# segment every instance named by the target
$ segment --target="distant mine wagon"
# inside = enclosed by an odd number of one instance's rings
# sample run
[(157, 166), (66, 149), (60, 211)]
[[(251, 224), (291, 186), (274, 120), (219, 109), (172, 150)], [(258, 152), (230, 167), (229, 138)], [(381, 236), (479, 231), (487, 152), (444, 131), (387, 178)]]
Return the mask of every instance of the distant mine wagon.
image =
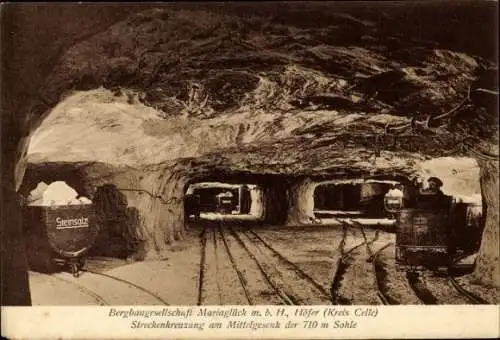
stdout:
[(231, 213), (235, 208), (236, 210), (236, 203), (234, 197), (235, 196), (228, 192), (224, 193), (222, 193), (218, 195), (217, 196), (217, 212), (223, 214), (231, 214)]
[(397, 215), (396, 222), (396, 263), (399, 269), (407, 271), (440, 270), (444, 270), (448, 269), (455, 254), (456, 248), (452, 230), (452, 199), (448, 196), (444, 196), (441, 204), (432, 206), (409, 208), (401, 209)]
[(99, 231), (99, 224), (93, 204), (80, 205), (42, 206), (29, 206), (25, 207), (24, 231), (29, 265), (32, 269), (43, 272), (54, 271), (62, 266), (68, 268), (76, 278), (85, 263), (85, 255), (95, 242)]

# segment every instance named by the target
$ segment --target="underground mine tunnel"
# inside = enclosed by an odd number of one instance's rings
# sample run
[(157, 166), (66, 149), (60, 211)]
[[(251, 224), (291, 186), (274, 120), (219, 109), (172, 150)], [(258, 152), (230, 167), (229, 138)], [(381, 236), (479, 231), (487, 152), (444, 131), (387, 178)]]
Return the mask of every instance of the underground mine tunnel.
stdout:
[[(114, 201), (119, 208), (114, 212), (103, 202), (104, 213), (118, 216), (114, 221), (130, 219), (133, 229), (117, 232), (124, 240), (116, 256), (150, 260), (167, 259), (177, 244), (188, 244), (193, 237), (186, 222), (186, 192), (191, 184), (210, 182), (255, 185), (254, 200), (250, 189), (250, 207), (263, 225), (289, 226), (317, 224), (323, 210), (359, 211), (362, 194), (370, 191), (376, 199), (363, 201), (369, 206), (381, 205), (380, 187), (357, 184), (316, 184), (397, 174), (411, 178), (422, 172), (420, 166), (437, 158), (449, 164), (460, 158), (474, 159), (480, 182), (473, 185), (475, 194), (480, 193), (484, 228), (473, 277), (485, 285), (498, 285), (498, 89), (497, 64), (486, 41), (451, 38), (449, 29), (434, 37), (435, 29), (427, 25), (421, 33), (438, 45), (411, 40), (415, 33), (412, 27), (401, 33), (409, 37), (394, 39), (391, 32), (401, 30), (390, 12), (383, 27), (366, 13), (339, 17), (336, 10), (311, 10), (308, 26), (285, 20), (280, 23), (257, 16), (249, 21), (235, 12), (227, 16), (205, 10), (161, 8), (134, 14), (136, 10), (106, 7), (90, 9), (81, 18), (77, 9), (65, 8), (54, 12), (54, 16), (39, 15), (40, 8), (29, 11), (19, 7), (4, 15), (4, 23), (18, 27), (48, 26), (46, 30), (22, 30), (17, 39), (7, 36), (2, 47), (13, 67), (5, 68), (5, 89), (7, 118), (2, 120), (2, 131), (9, 131), (2, 158), (3, 210), (11, 212), (4, 227), (8, 241), (2, 251), (2, 268), (7, 264), (5, 289), (15, 305), (30, 303), (18, 197), (28, 193), (39, 181), (65, 181), (80, 194), (101, 202)], [(472, 10), (457, 9), (457, 15), (469, 20), (473, 11), (482, 23), (492, 10), (483, 4)], [(478, 30), (475, 36), (486, 36), (483, 25), (459, 25), (449, 22), (459, 32)], [(443, 184), (462, 174), (465, 168), (457, 167), (454, 175), (448, 167)], [(298, 37), (304, 42), (290, 46), (281, 43)], [(390, 47), (398, 40), (406, 42), (393, 51)], [(286, 18), (289, 9), (279, 9), (278, 14)], [(210, 196), (200, 188), (200, 200)], [(61, 36), (55, 44), (46, 44), (56, 36)], [(443, 21), (455, 16), (433, 16)], [(244, 34), (227, 36), (240, 28)], [(317, 14), (330, 16), (316, 22)], [(398, 76), (385, 84), (379, 80)], [(274, 32), (262, 40), (262, 33)], [(364, 33), (344, 35), (346, 31)]]
[[(186, 211), (191, 210), (197, 210), (201, 213), (220, 213), (224, 215), (249, 215), (252, 210), (251, 206), (257, 198), (255, 196), (252, 200), (252, 191), (257, 192), (261, 190), (254, 185), (248, 184), (235, 184), (206, 182), (190, 184), (186, 194), (185, 202), (185, 207)], [(189, 207), (186, 206), (187, 201), (190, 201)], [(191, 214), (185, 213), (189, 216)]]
[(190, 221), (194, 217), (193, 213), (195, 210), (201, 219), (213, 219), (221, 221), (235, 221), (259, 224), (268, 223), (282, 224), (286, 221), (287, 207), (284, 203), (286, 177), (261, 174), (246, 174), (244, 175), (227, 175), (222, 177), (218, 176), (221, 182), (206, 181), (189, 183), (186, 193), (186, 202), (189, 202), (189, 207), (184, 206)]

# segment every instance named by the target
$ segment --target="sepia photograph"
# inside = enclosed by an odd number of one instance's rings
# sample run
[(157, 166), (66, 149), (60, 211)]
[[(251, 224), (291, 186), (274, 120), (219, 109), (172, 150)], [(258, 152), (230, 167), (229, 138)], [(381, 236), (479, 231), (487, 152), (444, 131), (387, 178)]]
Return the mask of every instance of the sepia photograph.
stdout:
[[(379, 1), (84, 3), (2, 3), (1, 8), (1, 67), (2, 306), (210, 306), (201, 316), (216, 316), (219, 306), (365, 306), (354, 315), (371, 316), (379, 306), (496, 305), (500, 303), (499, 223), (498, 1)], [(316, 309), (294, 309), (305, 318)]]

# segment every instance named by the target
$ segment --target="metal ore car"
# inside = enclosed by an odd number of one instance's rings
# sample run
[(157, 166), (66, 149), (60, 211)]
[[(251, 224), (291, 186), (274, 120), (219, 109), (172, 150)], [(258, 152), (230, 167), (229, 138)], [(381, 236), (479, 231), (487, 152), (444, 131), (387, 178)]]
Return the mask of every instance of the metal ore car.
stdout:
[(399, 268), (408, 271), (436, 270), (447, 269), (451, 264), (456, 249), (454, 243), (452, 229), (452, 197), (444, 195), (440, 195), (429, 199), (427, 197), (416, 203), (414, 207), (401, 209), (397, 215), (396, 224), (396, 262)]
[(234, 196), (231, 192), (226, 192), (219, 194), (216, 196), (217, 200), (217, 212), (224, 214), (231, 214), (231, 213), (235, 208), (236, 210), (236, 204)]
[(99, 232), (99, 225), (93, 204), (78, 205), (42, 206), (25, 206), (25, 215), (24, 230), (28, 260), (31, 268), (43, 272), (52, 271), (61, 266), (65, 267), (71, 271), (75, 277), (79, 275), (79, 271), (83, 267), (86, 254), (95, 242)]

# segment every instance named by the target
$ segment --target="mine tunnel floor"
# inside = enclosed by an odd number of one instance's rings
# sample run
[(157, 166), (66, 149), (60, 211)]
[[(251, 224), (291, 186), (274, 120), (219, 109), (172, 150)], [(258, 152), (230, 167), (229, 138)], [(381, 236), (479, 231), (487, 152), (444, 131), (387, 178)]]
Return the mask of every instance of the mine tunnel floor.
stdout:
[(362, 228), (347, 217), (342, 226), (330, 226), (326, 225), (301, 227), (256, 226), (247, 221), (199, 221), (189, 227), (185, 242), (162, 261), (128, 262), (123, 260), (100, 258), (89, 258), (84, 272), (77, 279), (68, 273), (48, 274), (29, 272), (33, 305), (125, 305), (129, 304), (156, 305), (238, 305), (257, 304), (295, 305), (356, 304), (364, 305), (397, 304), (458, 304), (499, 303), (500, 290), (471, 284), (470, 275), (454, 278), (444, 275), (439, 276), (430, 274), (415, 278), (397, 270), (394, 260), (394, 247), (395, 237), (393, 233), (367, 226)]

